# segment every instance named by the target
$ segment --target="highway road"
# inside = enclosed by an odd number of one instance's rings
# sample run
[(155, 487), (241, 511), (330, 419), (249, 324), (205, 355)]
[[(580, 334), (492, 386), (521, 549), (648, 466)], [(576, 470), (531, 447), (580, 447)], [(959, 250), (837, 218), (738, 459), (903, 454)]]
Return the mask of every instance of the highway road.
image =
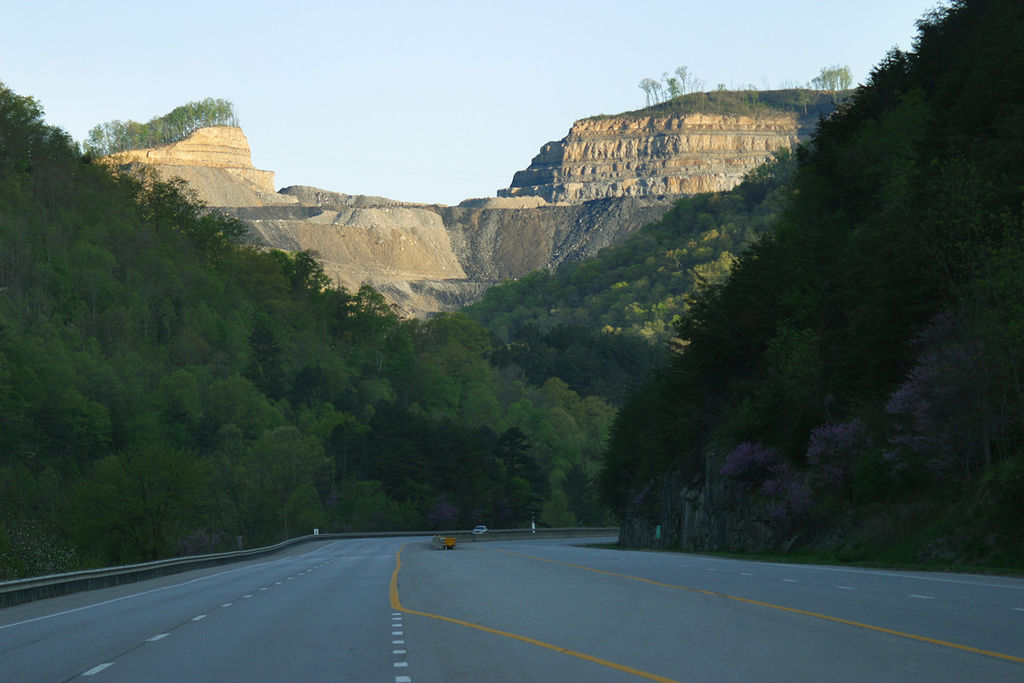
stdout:
[(190, 572), (149, 581), (0, 609), (0, 681), (378, 681), (386, 683), (462, 681), (1024, 681), (1024, 580), (989, 576), (915, 573), (753, 562), (674, 553), (616, 551), (552, 540), (462, 543), (454, 552), (432, 550), (428, 539), (390, 538), (330, 540), (300, 545), (272, 558)]

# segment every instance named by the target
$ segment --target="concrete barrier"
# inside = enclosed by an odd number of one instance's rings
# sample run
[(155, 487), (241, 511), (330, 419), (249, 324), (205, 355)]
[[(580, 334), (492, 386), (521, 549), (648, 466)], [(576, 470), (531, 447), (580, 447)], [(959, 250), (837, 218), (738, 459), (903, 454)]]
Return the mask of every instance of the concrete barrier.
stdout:
[(287, 540), (272, 546), (254, 549), (169, 559), (137, 564), (87, 570), (0, 582), (0, 608), (46, 598), (55, 597), (76, 592), (126, 584), (196, 569), (242, 561), (270, 555), (297, 544), (318, 541), (363, 538), (398, 537), (422, 537), (427, 541), (437, 534), (456, 538), (457, 543), (538, 538), (559, 538), (592, 537), (618, 535), (618, 527), (608, 528), (587, 528), (537, 529), (535, 533), (529, 529), (492, 530), (478, 536), (464, 530), (453, 531), (340, 533), (320, 533)]

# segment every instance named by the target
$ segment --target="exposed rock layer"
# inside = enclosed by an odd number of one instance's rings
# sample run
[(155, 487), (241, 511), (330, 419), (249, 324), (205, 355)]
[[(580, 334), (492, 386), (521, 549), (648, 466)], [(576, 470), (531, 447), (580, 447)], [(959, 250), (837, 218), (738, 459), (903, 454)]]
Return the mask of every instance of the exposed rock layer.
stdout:
[(810, 133), (813, 120), (793, 113), (771, 113), (741, 116), (692, 113), (654, 116), (619, 116), (576, 121), (565, 138), (545, 144), (527, 169), (516, 173), (509, 189), (497, 192), (502, 197), (537, 196), (554, 203), (575, 203), (603, 198), (690, 194), (728, 190), (736, 186), (747, 172), (771, 158), (773, 152), (781, 148), (791, 148)]
[[(124, 166), (143, 164), (155, 167), (164, 177), (182, 177), (196, 191), (200, 199), (212, 206), (255, 206), (283, 203), (275, 191), (273, 171), (256, 169), (251, 162), (251, 151), (246, 137), (240, 127), (220, 126), (199, 129), (183, 140), (162, 147), (124, 151), (108, 157), (111, 162)], [(291, 203), (296, 201), (287, 197), (284, 202)]]

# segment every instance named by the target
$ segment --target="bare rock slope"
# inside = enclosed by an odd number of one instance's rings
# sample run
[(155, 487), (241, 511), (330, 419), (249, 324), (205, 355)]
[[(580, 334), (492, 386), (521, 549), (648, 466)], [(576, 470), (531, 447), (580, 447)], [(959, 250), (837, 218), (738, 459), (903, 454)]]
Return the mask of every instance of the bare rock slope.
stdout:
[(259, 244), (288, 251), (313, 251), (334, 282), (352, 291), (367, 283), (382, 292), (403, 314), (414, 315), (454, 308), (480, 295), (489, 283), (469, 283), (436, 207), (401, 203), (383, 198), (345, 195), (308, 187), (288, 187), (279, 194), (296, 200), (293, 205), (221, 208), (249, 224), (251, 237)]

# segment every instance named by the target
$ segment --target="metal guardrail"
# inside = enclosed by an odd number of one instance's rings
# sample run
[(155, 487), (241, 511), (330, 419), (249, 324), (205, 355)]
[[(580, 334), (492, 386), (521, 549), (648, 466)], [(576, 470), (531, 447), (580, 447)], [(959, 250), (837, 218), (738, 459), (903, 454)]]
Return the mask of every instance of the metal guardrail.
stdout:
[(491, 530), (478, 535), (465, 531), (383, 532), (353, 533), (324, 533), (299, 537), (261, 548), (168, 559), (136, 564), (86, 570), (0, 582), (0, 608), (51, 597), (55, 597), (76, 592), (126, 584), (196, 569), (242, 561), (273, 554), (293, 545), (314, 541), (360, 538), (399, 537), (424, 537), (428, 539), (437, 534), (455, 537), (460, 543), (535, 538), (573, 538), (618, 536), (618, 527), (600, 528), (520, 529)]
[(458, 543), (509, 540), (523, 540), (533, 538), (582, 538), (619, 536), (619, 527), (580, 527), (574, 528), (514, 529), (507, 529), (489, 530), (482, 534), (474, 534), (470, 532), (432, 532), (456, 537)]

